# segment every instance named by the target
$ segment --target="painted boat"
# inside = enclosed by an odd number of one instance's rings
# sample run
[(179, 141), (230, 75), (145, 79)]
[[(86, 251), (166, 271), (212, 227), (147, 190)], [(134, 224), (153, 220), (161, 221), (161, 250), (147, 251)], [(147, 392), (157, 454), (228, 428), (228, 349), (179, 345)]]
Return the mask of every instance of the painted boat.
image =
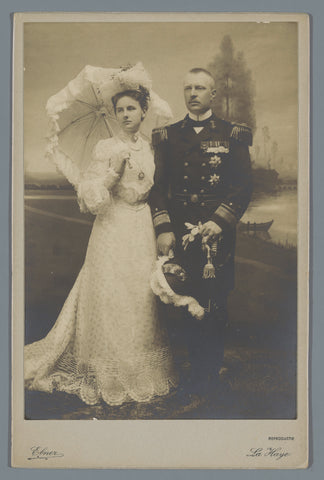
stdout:
[(239, 222), (238, 228), (241, 230), (254, 231), (268, 231), (272, 225), (274, 221), (275, 220), (270, 220), (272, 221), (258, 223), (256, 222)]

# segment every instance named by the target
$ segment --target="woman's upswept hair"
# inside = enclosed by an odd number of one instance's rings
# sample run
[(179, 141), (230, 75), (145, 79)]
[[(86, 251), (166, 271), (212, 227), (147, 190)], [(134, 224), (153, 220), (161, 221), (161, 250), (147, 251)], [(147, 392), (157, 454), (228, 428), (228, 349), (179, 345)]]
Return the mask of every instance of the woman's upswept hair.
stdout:
[(120, 98), (127, 96), (132, 98), (137, 101), (140, 105), (143, 112), (146, 112), (149, 106), (150, 96), (149, 92), (145, 87), (141, 86), (140, 86), (136, 89), (132, 89), (126, 90), (119, 92), (112, 97), (112, 101), (115, 113), (116, 113), (116, 105)]

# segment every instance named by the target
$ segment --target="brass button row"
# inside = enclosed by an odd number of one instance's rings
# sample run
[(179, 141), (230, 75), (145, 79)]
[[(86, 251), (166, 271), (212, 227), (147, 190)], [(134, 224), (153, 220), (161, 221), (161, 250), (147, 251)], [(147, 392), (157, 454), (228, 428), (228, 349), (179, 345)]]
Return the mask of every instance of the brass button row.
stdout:
[[(188, 180), (190, 178), (186, 175), (182, 178), (184, 178), (184, 180)], [(201, 176), (201, 180), (205, 180), (207, 178), (205, 176)]]
[[(183, 203), (184, 206), (188, 206), (188, 202), (186, 201), (184, 202)], [(201, 206), (205, 207), (203, 206), (205, 206), (205, 202), (201, 202), (200, 205)], [(198, 202), (191, 202), (196, 204)]]
[[(188, 189), (184, 188), (183, 191), (183, 193), (188, 193)], [(205, 191), (206, 190), (202, 189), (201, 188), (200, 193), (204, 194), (202, 193), (205, 193)]]
[[(188, 162), (184, 162), (184, 166), (187, 167), (189, 166), (189, 163)], [(202, 167), (206, 167), (207, 165), (204, 161), (201, 165)]]
[[(190, 198), (190, 202), (194, 204), (197, 204), (199, 201), (199, 196), (196, 194), (192, 194)], [(200, 204), (201, 206), (205, 206), (205, 202), (201, 202)], [(183, 204), (185, 205), (183, 206), (187, 206), (188, 204), (189, 203), (185, 201)]]

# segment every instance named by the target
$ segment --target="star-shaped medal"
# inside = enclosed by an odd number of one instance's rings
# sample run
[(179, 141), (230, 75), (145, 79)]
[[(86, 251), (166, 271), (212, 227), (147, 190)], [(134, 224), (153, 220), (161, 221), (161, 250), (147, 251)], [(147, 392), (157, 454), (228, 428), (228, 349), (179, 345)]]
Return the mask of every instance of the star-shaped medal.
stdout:
[(220, 165), (222, 160), (221, 159), (218, 155), (214, 155), (210, 158), (209, 163), (212, 168), (216, 168)]
[(210, 176), (209, 182), (212, 186), (217, 185), (220, 181), (220, 176), (216, 174), (214, 174)]

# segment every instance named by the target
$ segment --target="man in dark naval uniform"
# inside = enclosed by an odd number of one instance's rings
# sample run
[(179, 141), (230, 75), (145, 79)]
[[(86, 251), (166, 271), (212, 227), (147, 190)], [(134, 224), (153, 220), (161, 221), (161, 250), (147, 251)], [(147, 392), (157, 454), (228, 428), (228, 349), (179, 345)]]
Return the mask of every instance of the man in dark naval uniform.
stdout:
[[(227, 298), (234, 285), (234, 260), (236, 225), (249, 204), (252, 191), (251, 168), (248, 146), (252, 143), (252, 132), (247, 126), (235, 124), (217, 118), (211, 111), (212, 101), (216, 93), (213, 77), (206, 69), (194, 68), (186, 75), (184, 83), (184, 95), (188, 113), (184, 119), (172, 125), (153, 131), (152, 141), (154, 146), (156, 167), (154, 184), (149, 199), (157, 239), (158, 253), (165, 255), (174, 254), (189, 275), (191, 282), (192, 294), (206, 310), (205, 317), (200, 321), (184, 313), (181, 319), (166, 318), (171, 343), (176, 344), (181, 340), (185, 342), (191, 367), (191, 377), (181, 379), (182, 387), (189, 393), (206, 393), (216, 386), (224, 352), (224, 328), (227, 322)], [(200, 226), (200, 232), (185, 250), (183, 246), (183, 236), (190, 233), (185, 222)], [(206, 274), (206, 249), (202, 250), (202, 245), (208, 245), (212, 260), (211, 275)]]

